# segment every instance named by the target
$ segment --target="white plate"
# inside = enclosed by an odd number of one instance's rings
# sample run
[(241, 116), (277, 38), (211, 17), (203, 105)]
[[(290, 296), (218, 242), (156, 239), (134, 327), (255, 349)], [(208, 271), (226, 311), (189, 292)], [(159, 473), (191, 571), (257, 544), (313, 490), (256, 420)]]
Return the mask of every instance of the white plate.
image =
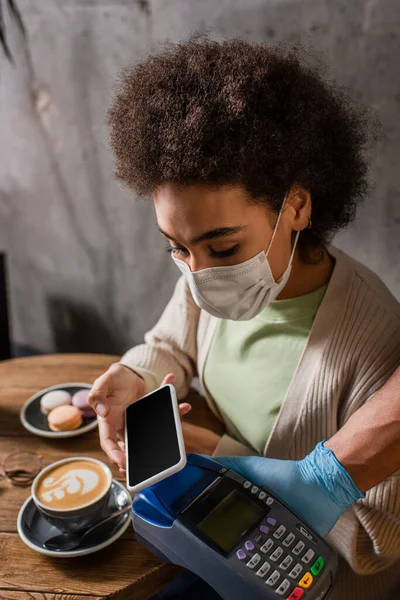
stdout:
[(43, 395), (50, 391), (62, 389), (68, 391), (72, 395), (76, 392), (82, 389), (91, 389), (92, 385), (85, 383), (79, 383), (74, 382), (70, 383), (59, 384), (49, 387), (38, 392), (28, 399), (20, 411), (20, 419), (23, 426), (30, 432), (36, 435), (47, 438), (69, 438), (81, 435), (96, 428), (97, 426), (97, 416), (87, 419), (83, 419), (82, 425), (78, 428), (73, 430), (57, 432), (52, 431), (48, 426), (47, 420), (47, 416), (42, 414), (40, 410), (40, 401)]

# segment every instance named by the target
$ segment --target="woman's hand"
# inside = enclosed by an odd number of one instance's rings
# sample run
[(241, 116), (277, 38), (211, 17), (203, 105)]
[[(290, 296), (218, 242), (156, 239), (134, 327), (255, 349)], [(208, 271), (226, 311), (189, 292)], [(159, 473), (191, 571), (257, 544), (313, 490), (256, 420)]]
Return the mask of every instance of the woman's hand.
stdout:
[(186, 452), (192, 452), (200, 454), (212, 455), (220, 440), (220, 436), (208, 429), (186, 422), (182, 422), (182, 427), (185, 444)]
[[(147, 388), (143, 379), (128, 367), (114, 363), (105, 373), (95, 380), (88, 400), (98, 416), (100, 443), (103, 450), (111, 460), (119, 466), (120, 470), (124, 470), (126, 466), (124, 439), (124, 417), (126, 408), (147, 393)], [(191, 407), (188, 403), (182, 403), (179, 407), (181, 417), (189, 412)], [(174, 381), (174, 375), (170, 374), (164, 378), (163, 385)]]
[(311, 453), (300, 461), (281, 460), (258, 457), (225, 457), (216, 459), (225, 466), (240, 473), (244, 477), (253, 483), (269, 490), (289, 506), (307, 523), (323, 537), (327, 534), (344, 511), (359, 499), (366, 496), (356, 486), (347, 472), (337, 460), (332, 452), (320, 442)]

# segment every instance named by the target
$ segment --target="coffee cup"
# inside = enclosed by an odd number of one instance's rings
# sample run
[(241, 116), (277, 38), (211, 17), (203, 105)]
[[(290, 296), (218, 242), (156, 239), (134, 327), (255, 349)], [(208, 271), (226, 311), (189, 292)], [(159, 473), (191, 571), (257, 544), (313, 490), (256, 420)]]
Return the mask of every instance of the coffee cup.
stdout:
[(57, 461), (46, 467), (37, 475), (32, 484), (32, 495), (35, 505), (50, 524), (54, 525), (64, 532), (75, 533), (86, 530), (99, 520), (109, 497), (112, 483), (112, 473), (108, 466), (99, 460), (90, 457), (78, 456)]

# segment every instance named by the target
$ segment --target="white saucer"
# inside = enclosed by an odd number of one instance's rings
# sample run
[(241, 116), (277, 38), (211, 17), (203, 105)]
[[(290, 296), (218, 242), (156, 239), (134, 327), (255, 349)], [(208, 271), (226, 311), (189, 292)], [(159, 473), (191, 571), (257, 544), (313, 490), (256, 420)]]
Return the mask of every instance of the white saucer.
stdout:
[[(74, 550), (66, 551), (48, 550), (42, 544), (51, 537), (62, 533), (58, 528), (48, 523), (39, 511), (34, 503), (31, 495), (20, 509), (17, 522), (18, 533), (25, 544), (32, 549), (47, 556), (69, 558), (87, 555), (98, 551), (114, 543), (127, 529), (131, 522), (131, 511), (109, 522), (98, 528), (95, 539), (89, 534), (81, 547)], [(107, 506), (104, 508), (102, 518), (132, 503), (132, 499), (127, 489), (117, 480), (113, 480), (112, 486)]]
[(30, 397), (23, 406), (20, 412), (20, 419), (23, 426), (32, 433), (39, 436), (49, 438), (68, 438), (77, 436), (97, 428), (97, 417), (84, 418), (82, 425), (78, 428), (73, 430), (57, 432), (51, 431), (48, 425), (47, 416), (42, 413), (40, 409), (40, 401), (43, 395), (50, 391), (62, 389), (67, 391), (72, 395), (78, 391), (84, 389), (91, 389), (92, 385), (85, 383), (76, 383), (74, 382), (55, 385), (42, 390)]

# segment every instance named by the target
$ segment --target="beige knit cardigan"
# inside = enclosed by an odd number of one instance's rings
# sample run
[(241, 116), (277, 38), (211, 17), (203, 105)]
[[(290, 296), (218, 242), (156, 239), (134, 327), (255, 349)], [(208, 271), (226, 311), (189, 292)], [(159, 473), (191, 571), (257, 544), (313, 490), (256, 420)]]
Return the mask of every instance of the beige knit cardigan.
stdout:
[[(325, 295), (315, 319), (304, 351), (283, 402), (275, 424), (264, 450), (264, 456), (285, 459), (302, 459), (321, 440), (332, 436), (362, 404), (378, 390), (400, 363), (400, 306), (378, 277), (366, 268), (332, 246), (328, 251), (335, 259), (335, 267)], [(400, 599), (393, 590), (400, 585), (400, 472), (368, 491), (366, 497), (344, 513), (326, 538), (339, 552), (341, 573), (331, 600), (371, 600)], [(197, 307), (183, 277), (178, 282), (173, 295), (158, 323), (145, 337), (145, 343), (129, 350), (120, 361), (143, 376), (150, 389), (155, 389), (167, 373), (174, 372), (176, 379), (175, 383), (179, 399), (185, 398), (194, 375), (198, 375), (201, 382), (206, 358), (218, 320)], [(227, 430), (216, 450), (216, 455), (247, 455), (255, 453), (233, 438), (233, 433), (225, 422)], [(221, 419), (218, 408), (209, 393), (204, 389), (207, 402), (215, 414)]]

